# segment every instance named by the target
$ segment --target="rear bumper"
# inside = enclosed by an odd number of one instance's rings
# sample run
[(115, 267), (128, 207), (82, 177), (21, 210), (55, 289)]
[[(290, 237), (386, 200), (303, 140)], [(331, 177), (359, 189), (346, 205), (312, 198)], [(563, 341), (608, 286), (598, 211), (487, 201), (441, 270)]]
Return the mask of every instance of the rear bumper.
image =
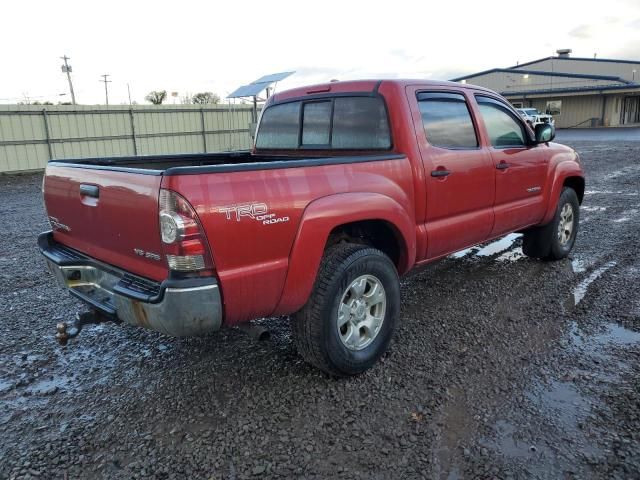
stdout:
[(55, 241), (51, 232), (45, 232), (38, 237), (38, 243), (51, 271), (60, 285), (66, 288), (74, 295), (105, 315), (115, 318), (129, 324), (144, 327), (174, 336), (194, 336), (203, 335), (219, 329), (223, 319), (221, 297), (217, 280), (211, 277), (194, 279), (166, 280), (160, 283), (139, 277), (86, 256)]

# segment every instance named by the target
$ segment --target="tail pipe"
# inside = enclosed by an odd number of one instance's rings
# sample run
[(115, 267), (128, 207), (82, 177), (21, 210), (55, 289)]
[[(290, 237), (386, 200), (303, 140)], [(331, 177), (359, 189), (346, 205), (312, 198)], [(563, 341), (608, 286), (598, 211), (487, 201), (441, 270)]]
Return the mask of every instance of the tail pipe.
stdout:
[(255, 340), (260, 341), (267, 341), (270, 337), (270, 332), (262, 326), (252, 323), (243, 323), (237, 326), (240, 330), (246, 333)]

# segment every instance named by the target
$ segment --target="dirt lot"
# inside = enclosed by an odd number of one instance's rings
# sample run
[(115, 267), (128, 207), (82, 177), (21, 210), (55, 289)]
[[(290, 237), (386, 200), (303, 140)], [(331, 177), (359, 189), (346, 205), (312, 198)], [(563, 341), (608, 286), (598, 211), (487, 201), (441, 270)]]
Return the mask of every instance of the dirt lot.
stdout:
[(523, 258), (517, 235), (463, 252), (403, 280), (403, 302), (400, 325), (388, 355), (371, 371), (355, 379), (333, 380), (303, 363), (292, 346), (287, 319), (264, 320), (272, 330), (272, 340), (258, 343), (237, 330), (225, 330), (204, 339), (174, 339), (131, 327), (101, 326), (90, 328), (66, 348), (58, 347), (53, 338), (55, 322), (70, 318), (82, 306), (55, 286), (35, 245), (36, 235), (47, 228), (40, 197), (40, 176), (0, 177), (0, 335), (0, 478), (241, 478), (256, 477), (365, 478), (639, 478), (640, 470), (640, 142), (622, 139), (590, 141), (566, 138), (580, 153), (589, 176), (577, 245), (570, 259), (552, 264)]

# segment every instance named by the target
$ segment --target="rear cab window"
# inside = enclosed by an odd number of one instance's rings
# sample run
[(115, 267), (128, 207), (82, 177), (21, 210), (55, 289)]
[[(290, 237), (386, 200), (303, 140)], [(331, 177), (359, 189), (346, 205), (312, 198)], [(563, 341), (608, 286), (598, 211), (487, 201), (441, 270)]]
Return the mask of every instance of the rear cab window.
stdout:
[(418, 104), (427, 141), (433, 146), (449, 149), (476, 149), (479, 145), (474, 123), (464, 95), (460, 93), (440, 92), (418, 92), (417, 96)]
[(380, 96), (335, 96), (320, 99), (298, 100), (272, 105), (266, 108), (262, 115), (256, 138), (256, 149), (271, 150), (304, 149), (337, 150), (390, 150), (392, 143), (386, 106)]

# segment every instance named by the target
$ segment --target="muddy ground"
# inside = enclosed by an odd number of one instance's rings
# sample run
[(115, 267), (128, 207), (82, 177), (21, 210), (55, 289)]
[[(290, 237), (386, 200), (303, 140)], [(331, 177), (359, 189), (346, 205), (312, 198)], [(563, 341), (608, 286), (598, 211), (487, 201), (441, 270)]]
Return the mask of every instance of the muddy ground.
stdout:
[(0, 478), (247, 478), (251, 477), (362, 478), (640, 478), (640, 195), (640, 142), (623, 140), (590, 142), (577, 137), (568, 141), (579, 150), (589, 176), (577, 246), (569, 259), (551, 264), (523, 258), (518, 235), (466, 251), (404, 279), (401, 319), (392, 347), (381, 363), (358, 379), (334, 380), (304, 364), (293, 349), (287, 319), (268, 319), (273, 338), (260, 344), (237, 330), (225, 330), (205, 339), (176, 339), (131, 327), (91, 326), (66, 348), (58, 347), (53, 336), (55, 323), (69, 319), (82, 306), (55, 285), (35, 247), (36, 235), (47, 228), (40, 197), (41, 176), (0, 177), (0, 388)]

